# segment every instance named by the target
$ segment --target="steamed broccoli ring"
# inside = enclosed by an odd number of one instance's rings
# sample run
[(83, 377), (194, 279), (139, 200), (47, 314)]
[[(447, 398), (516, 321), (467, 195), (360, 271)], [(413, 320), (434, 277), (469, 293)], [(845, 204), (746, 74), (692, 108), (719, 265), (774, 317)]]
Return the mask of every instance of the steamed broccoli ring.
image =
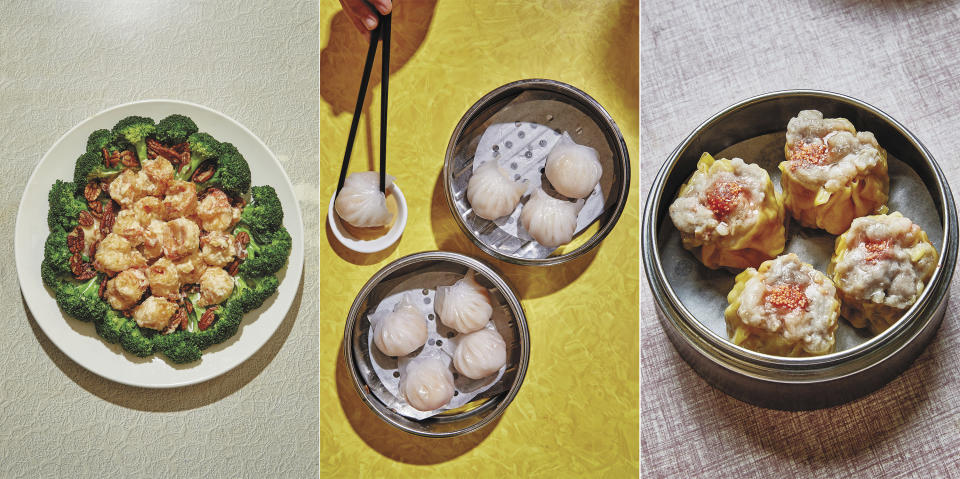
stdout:
[[(133, 116), (122, 119), (112, 130), (100, 129), (91, 133), (84, 153), (77, 159), (72, 182), (57, 180), (49, 192), (48, 224), (50, 233), (44, 247), (41, 276), (63, 311), (78, 320), (92, 322), (98, 334), (108, 343), (118, 343), (129, 353), (140, 357), (162, 352), (175, 364), (197, 361), (206, 347), (225, 341), (236, 333), (244, 314), (259, 307), (279, 289), (276, 275), (286, 264), (293, 242), (283, 224), (283, 209), (275, 190), (269, 186), (252, 186), (249, 166), (237, 148), (200, 131), (186, 115), (172, 115), (156, 123), (150, 118)], [(217, 229), (204, 240), (202, 224)], [(197, 215), (214, 215), (219, 221), (204, 222)], [(169, 210), (168, 205), (187, 203), (186, 207)], [(165, 192), (168, 186), (178, 183), (176, 191)], [(112, 181), (123, 173), (123, 183)], [(114, 195), (123, 195), (122, 207)], [(151, 281), (159, 292), (154, 296)], [(122, 312), (111, 306), (128, 308)]]

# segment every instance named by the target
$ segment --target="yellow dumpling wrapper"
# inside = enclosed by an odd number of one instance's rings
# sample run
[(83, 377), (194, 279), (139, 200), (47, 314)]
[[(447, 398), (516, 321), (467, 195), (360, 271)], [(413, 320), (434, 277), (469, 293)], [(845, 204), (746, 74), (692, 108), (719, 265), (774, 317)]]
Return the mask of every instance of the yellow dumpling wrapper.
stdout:
[[(744, 323), (738, 312), (741, 306), (743, 297), (748, 281), (758, 275), (766, 273), (770, 268), (772, 259), (763, 263), (759, 269), (749, 268), (738, 274), (735, 279), (735, 283), (727, 298), (729, 304), (724, 313), (729, 339), (735, 344), (748, 349), (765, 354), (789, 357), (803, 357), (823, 355), (833, 352), (835, 347), (835, 338), (834, 334), (837, 327), (841, 304), (835, 293), (829, 300), (827, 318), (828, 327), (826, 333), (829, 339), (820, 348), (814, 349), (809, 348), (801, 341), (788, 339), (781, 330), (771, 331)], [(806, 267), (813, 268), (808, 263), (802, 263)], [(830, 281), (819, 273), (825, 282)]]
[[(879, 147), (880, 159), (874, 167), (865, 171), (836, 191), (830, 192), (823, 187), (811, 189), (804, 185), (796, 178), (790, 160), (779, 163), (784, 206), (794, 219), (806, 227), (823, 229), (834, 235), (840, 234), (848, 228), (853, 219), (862, 216), (877, 213), (886, 213), (889, 187), (887, 152)], [(787, 143), (785, 153), (789, 160), (791, 145)]]
[[(882, 302), (877, 302), (870, 298), (863, 298), (848, 291), (838, 267), (856, 247), (854, 227), (852, 227), (836, 238), (835, 247), (827, 272), (836, 286), (842, 302), (841, 315), (856, 328), (868, 327), (873, 334), (879, 334), (891, 326), (901, 318), (903, 314), (916, 300), (910, 301), (900, 307)], [(907, 249), (911, 266), (919, 273), (918, 277), (922, 282), (917, 293), (917, 297), (926, 286), (935, 269), (939, 256), (929, 239), (927, 233), (921, 229), (904, 243), (900, 243), (898, 247)], [(900, 212), (894, 212), (888, 215), (875, 215), (859, 218), (858, 221), (869, 221), (885, 216), (893, 218), (904, 218)]]
[[(733, 224), (730, 234), (707, 237), (681, 230), (681, 237), (684, 248), (691, 251), (706, 267), (713, 269), (728, 267), (740, 269), (758, 265), (765, 260), (775, 257), (783, 251), (785, 243), (785, 210), (776, 192), (768, 174), (760, 168), (763, 173), (762, 187), (763, 199), (757, 206), (756, 221), (748, 228), (738, 228)], [(697, 169), (681, 187), (678, 194), (678, 199), (695, 193), (696, 184), (709, 178), (722, 171), (733, 173), (736, 167), (730, 159), (715, 160), (709, 153), (703, 153), (697, 165)]]

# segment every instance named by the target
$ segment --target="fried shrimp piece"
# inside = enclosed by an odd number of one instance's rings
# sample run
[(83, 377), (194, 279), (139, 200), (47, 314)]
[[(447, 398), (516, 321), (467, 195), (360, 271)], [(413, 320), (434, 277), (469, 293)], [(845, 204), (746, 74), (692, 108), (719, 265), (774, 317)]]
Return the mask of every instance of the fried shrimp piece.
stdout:
[(138, 251), (134, 250), (130, 242), (122, 236), (116, 233), (110, 233), (100, 242), (95, 255), (94, 267), (99, 271), (110, 274), (117, 273), (132, 267), (141, 267), (146, 265), (146, 261), (142, 254)]
[(165, 210), (165, 217), (169, 220), (182, 217), (187, 217), (193, 215), (196, 211), (198, 202), (197, 197), (196, 186), (193, 182), (174, 180), (169, 185), (163, 203)]
[(163, 255), (163, 242), (166, 237), (170, 235), (169, 227), (166, 222), (158, 219), (152, 220), (144, 231), (144, 241), (140, 248), (141, 252), (146, 259), (151, 260), (155, 259)]
[(137, 174), (131, 169), (125, 169), (120, 175), (110, 182), (109, 193), (111, 198), (124, 207), (128, 207), (144, 195), (140, 189)]
[(201, 306), (217, 305), (227, 299), (231, 294), (234, 288), (234, 283), (233, 279), (224, 269), (216, 267), (210, 267), (203, 273), (200, 283), (200, 299), (198, 303)]
[(195, 284), (200, 282), (202, 276), (208, 267), (198, 252), (194, 253), (178, 261), (173, 262), (178, 272), (181, 284)]
[(174, 264), (168, 259), (164, 257), (159, 259), (152, 265), (147, 268), (147, 273), (150, 284), (151, 293), (155, 296), (168, 297), (166, 298), (175, 297), (179, 294), (180, 284), (179, 272)]
[(178, 308), (177, 304), (166, 299), (155, 295), (148, 298), (133, 311), (133, 318), (140, 327), (152, 329), (160, 331), (166, 329)]
[(154, 160), (145, 160), (141, 162), (142, 169), (138, 175), (138, 179), (144, 192), (149, 192), (150, 195), (163, 195), (174, 178), (174, 169), (170, 162), (165, 158), (159, 156)]
[(148, 196), (138, 200), (132, 205), (131, 209), (134, 213), (138, 222), (144, 227), (148, 227), (153, 220), (159, 220), (163, 219), (164, 208), (160, 199), (153, 196)]
[(222, 191), (218, 189), (211, 189), (200, 203), (197, 209), (197, 213), (202, 223), (203, 228), (208, 231), (224, 231), (233, 225), (239, 218), (239, 209), (232, 207), (229, 197)]
[(149, 285), (148, 279), (145, 273), (140, 269), (128, 269), (120, 273), (115, 277), (108, 281), (105, 296), (111, 307), (117, 310), (126, 310), (134, 306), (144, 293)]
[(133, 209), (123, 209), (117, 214), (112, 232), (118, 234), (126, 239), (134, 247), (143, 243), (145, 229), (138, 220)]
[(167, 222), (169, 230), (169, 235), (166, 235), (163, 240), (163, 248), (165, 256), (174, 261), (181, 259), (194, 253), (198, 250), (200, 231), (199, 226), (194, 222), (185, 218), (178, 218)]
[(201, 257), (209, 265), (223, 268), (230, 263), (237, 254), (236, 242), (233, 236), (229, 233), (218, 231), (214, 231), (209, 233), (201, 239)]

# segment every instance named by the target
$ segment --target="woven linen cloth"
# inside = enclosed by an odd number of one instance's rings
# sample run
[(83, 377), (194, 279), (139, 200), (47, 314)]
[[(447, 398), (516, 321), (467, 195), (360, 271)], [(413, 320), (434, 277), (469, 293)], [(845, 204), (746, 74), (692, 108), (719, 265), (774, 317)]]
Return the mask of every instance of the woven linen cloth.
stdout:
[[(960, 144), (955, 125), (960, 112), (960, 7), (943, 1), (819, 1), (775, 2), (714, 0), (710, 1), (645, 1), (641, 8), (641, 201), (645, 201), (654, 177), (671, 151), (702, 121), (735, 102), (769, 91), (800, 88), (819, 89), (846, 94), (874, 105), (900, 121), (927, 146), (955, 189), (960, 185), (960, 164), (953, 157)], [(956, 451), (960, 445), (960, 406), (958, 301), (949, 302), (943, 324), (933, 341), (908, 370), (880, 390), (841, 406), (811, 412), (786, 412), (757, 408), (730, 397), (708, 385), (678, 355), (661, 328), (647, 282), (641, 284), (641, 471), (644, 478), (667, 477), (960, 477)], [(956, 276), (950, 294), (958, 293)]]

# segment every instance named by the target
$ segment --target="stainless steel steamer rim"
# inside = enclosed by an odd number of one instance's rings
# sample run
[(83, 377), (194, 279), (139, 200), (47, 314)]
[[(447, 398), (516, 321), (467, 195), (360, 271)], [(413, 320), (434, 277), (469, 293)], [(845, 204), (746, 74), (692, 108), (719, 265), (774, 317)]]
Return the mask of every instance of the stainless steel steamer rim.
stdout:
[[(448, 206), (459, 227), (475, 245), (487, 254), (499, 260), (520, 265), (547, 266), (567, 262), (583, 255), (595, 248), (610, 232), (618, 221), (627, 202), (631, 175), (629, 153), (619, 127), (606, 110), (593, 98), (581, 90), (566, 83), (547, 79), (526, 79), (512, 82), (499, 87), (483, 96), (466, 111), (452, 133), (446, 152), (442, 171), (445, 195)], [(520, 258), (502, 253), (478, 238), (465, 223), (456, 206), (451, 178), (454, 173), (451, 166), (454, 160), (456, 147), (467, 127), (490, 107), (507, 98), (513, 97), (527, 90), (541, 90), (556, 93), (577, 102), (589, 111), (590, 116), (604, 132), (608, 143), (614, 154), (614, 159), (621, 168), (621, 186), (616, 193), (617, 197), (613, 210), (597, 232), (577, 249), (561, 255), (542, 258)]]
[[(367, 406), (381, 419), (392, 426), (405, 432), (419, 436), (439, 438), (460, 436), (480, 429), (500, 417), (518, 393), (525, 377), (530, 355), (530, 344), (529, 331), (522, 306), (513, 288), (502, 275), (482, 261), (457, 253), (442, 251), (431, 251), (412, 254), (391, 262), (371, 277), (358, 293), (348, 313), (343, 340), (344, 359), (349, 370), (355, 390)], [(516, 373), (508, 391), (499, 394), (473, 410), (455, 414), (430, 418), (424, 421), (456, 425), (457, 421), (470, 422), (464, 428), (441, 431), (433, 431), (415, 426), (419, 423), (403, 417), (391, 411), (371, 393), (365, 380), (358, 370), (353, 349), (354, 332), (359, 325), (361, 310), (366, 299), (378, 284), (394, 272), (416, 264), (430, 262), (449, 262), (471, 269), (495, 285), (502, 293), (517, 325), (520, 348)], [(476, 416), (482, 416), (478, 421)]]
[[(671, 154), (655, 178), (645, 205), (642, 223), (642, 242), (645, 272), (660, 314), (661, 326), (678, 351), (699, 374), (716, 387), (738, 398), (758, 405), (780, 409), (813, 409), (838, 404), (863, 395), (883, 385), (907, 367), (932, 338), (943, 316), (950, 282), (956, 263), (958, 238), (956, 210), (947, 181), (936, 162), (919, 140), (897, 121), (877, 108), (846, 95), (814, 90), (793, 90), (768, 93), (742, 101), (718, 113), (697, 127)], [(687, 178), (690, 172), (677, 167), (681, 160), (690, 163), (690, 157), (705, 151), (715, 152), (751, 137), (784, 129), (786, 122), (774, 127), (757, 126), (763, 119), (797, 113), (799, 106), (844, 111), (860, 130), (873, 131), (885, 148), (903, 158), (912, 158), (918, 163), (909, 165), (925, 180), (938, 210), (943, 226), (943, 243), (937, 246), (940, 256), (936, 270), (923, 294), (893, 327), (856, 347), (824, 356), (808, 358), (789, 358), (760, 354), (735, 345), (708, 329), (685, 308), (666, 279), (658, 245), (658, 228), (673, 197), (673, 190), (665, 191), (668, 183), (675, 187)]]

